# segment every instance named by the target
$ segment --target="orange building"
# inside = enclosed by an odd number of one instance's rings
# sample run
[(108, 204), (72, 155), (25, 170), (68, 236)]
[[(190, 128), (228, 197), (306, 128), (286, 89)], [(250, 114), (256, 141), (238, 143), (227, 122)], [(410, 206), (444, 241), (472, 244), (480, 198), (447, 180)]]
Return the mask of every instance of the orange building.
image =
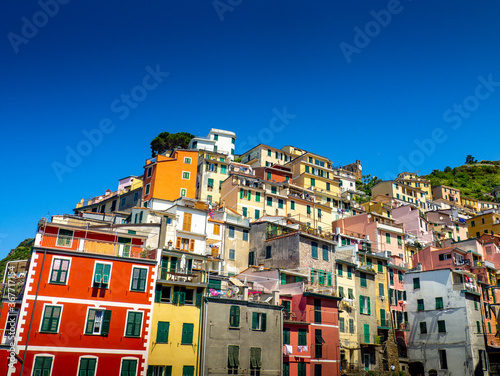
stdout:
[(155, 157), (147, 160), (144, 169), (143, 201), (145, 207), (151, 207), (150, 200), (155, 199), (172, 201), (182, 197), (195, 198), (198, 157), (198, 150), (177, 149), (172, 152), (169, 157), (161, 155)]

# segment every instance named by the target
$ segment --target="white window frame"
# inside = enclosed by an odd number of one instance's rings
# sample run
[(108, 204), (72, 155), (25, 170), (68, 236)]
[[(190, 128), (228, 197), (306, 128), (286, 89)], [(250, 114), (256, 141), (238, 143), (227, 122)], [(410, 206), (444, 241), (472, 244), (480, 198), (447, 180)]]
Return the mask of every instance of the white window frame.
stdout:
[[(131, 270), (130, 278), (130, 282), (129, 291), (134, 292), (148, 292), (149, 271), (149, 267), (146, 266), (133, 264)], [(146, 269), (147, 273), (146, 274), (146, 279), (145, 290), (143, 291), (136, 290), (132, 290), (133, 274), (134, 268), (142, 269)]]
[[(185, 180), (190, 180), (190, 178), (191, 172), (187, 171), (182, 171), (182, 179)], [(188, 177), (186, 178), (185, 179), (184, 174), (188, 174)]]
[(147, 185), (146, 183), (145, 192), (145, 196), (150, 194), (150, 187), (151, 189), (150, 185), (151, 185), (149, 182)]
[(109, 280), (106, 288), (109, 289), (110, 287), (110, 283), (113, 270), (113, 263), (111, 262), (96, 261), (94, 262), (94, 266), (92, 275), (90, 287), (94, 288), (95, 272), (97, 263), (103, 264), (107, 264), (111, 265), (110, 273), (109, 276)]
[[(101, 336), (102, 330), (102, 321), (103, 317), (101, 316), (100, 326), (99, 333), (94, 333), (94, 329), (92, 334), (86, 334), (86, 330), (88, 322), (89, 312), (91, 309), (96, 311), (100, 311), (103, 312), (107, 310), (106, 308), (88, 306), (87, 309), (85, 324), (84, 328), (83, 335), (88, 335)], [(94, 320), (94, 328), (95, 326), (95, 318)]]
[[(187, 189), (185, 188), (181, 188), (180, 191), (180, 196), (182, 197), (186, 197), (187, 195)], [(185, 195), (181, 194), (184, 192), (183, 191), (185, 191), (184, 194)]]
[[(52, 284), (67, 285), (69, 280), (69, 277), (71, 269), (72, 258), (70, 257), (58, 256), (54, 256), (52, 259), (52, 261), (49, 276), (48, 275), (47, 283)], [(54, 265), (54, 261), (55, 259), (68, 260), (69, 262), (69, 264), (66, 278), (66, 282), (63, 284), (55, 282), (51, 282), (51, 278), (53, 270)]]
[(76, 376), (79, 376), (79, 372), (82, 358), (92, 358), (96, 359), (95, 372), (96, 375), (97, 373), (99, 358), (99, 357), (92, 355), (82, 355), (81, 357), (80, 355), (78, 362), (78, 366)]
[(31, 375), (34, 376), (34, 374), (35, 368), (34, 370), (35, 362), (37, 357), (51, 357), (52, 359), (51, 368), (49, 376), (52, 376), (54, 367), (54, 363), (55, 355), (53, 354), (42, 353), (39, 353), (35, 354), (33, 359)]
[(152, 176), (152, 169), (154, 168), (150, 167), (149, 167), (147, 171), (146, 177), (148, 178)]
[(123, 360), (135, 360), (137, 361), (136, 374), (135, 376), (137, 376), (137, 371), (139, 370), (140, 364), (139, 358), (135, 357), (122, 357), (120, 363), (120, 367), (118, 375), (121, 375), (122, 372)]
[[(74, 230), (70, 230), (68, 231), (72, 231), (73, 235), (72, 234), (70, 245), (66, 246), (62, 245), (57, 245), (60, 234), (60, 231), (63, 230), (67, 230), (69, 229), (59, 228), (56, 240), (56, 246), (58, 247), (67, 248), (71, 248), (73, 244), (74, 239), (74, 235), (75, 231)], [(62, 235), (60, 236), (65, 236), (63, 235)]]
[[(143, 310), (135, 309), (130, 309), (126, 311), (125, 319), (125, 323), (124, 328), (123, 337), (130, 338), (142, 338), (142, 334), (144, 323), (145, 313), (147, 313)], [(138, 337), (132, 336), (127, 336), (126, 333), (127, 332), (128, 316), (129, 312), (138, 312), (142, 314), (141, 324), (140, 329), (140, 333)]]
[[(64, 306), (65, 305), (59, 304), (54, 304), (50, 302), (43, 304), (42, 314), (41, 312), (41, 318), (38, 331), (39, 333), (50, 334), (60, 334), (60, 332), (59, 332), (61, 324)], [(43, 320), (45, 312), (45, 310), (47, 306), (56, 306), (61, 308), (61, 309), (59, 317), (57, 331), (55, 332), (42, 332)]]
[(191, 164), (192, 162), (192, 158), (188, 157), (184, 157), (184, 163), (187, 164)]

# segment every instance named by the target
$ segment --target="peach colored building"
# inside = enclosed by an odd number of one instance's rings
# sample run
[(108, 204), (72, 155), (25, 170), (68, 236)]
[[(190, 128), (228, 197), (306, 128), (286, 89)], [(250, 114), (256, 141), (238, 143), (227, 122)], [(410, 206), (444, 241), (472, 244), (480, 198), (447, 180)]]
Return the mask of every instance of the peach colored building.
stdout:
[(432, 189), (432, 196), (435, 200), (439, 199), (443, 199), (447, 201), (455, 203), (461, 205), (462, 200), (461, 199), (461, 191), (455, 188), (443, 185), (438, 185), (440, 186), (433, 186)]

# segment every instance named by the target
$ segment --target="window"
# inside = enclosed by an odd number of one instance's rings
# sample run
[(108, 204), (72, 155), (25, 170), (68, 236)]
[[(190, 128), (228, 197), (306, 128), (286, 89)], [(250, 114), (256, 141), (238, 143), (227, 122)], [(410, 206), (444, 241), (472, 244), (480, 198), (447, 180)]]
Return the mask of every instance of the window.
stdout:
[(90, 335), (97, 335), (108, 336), (110, 323), (111, 314), (111, 310), (95, 309), (89, 309), (88, 311), (87, 320), (85, 328), (85, 334)]
[(109, 284), (110, 278), (111, 268), (111, 264), (105, 263), (107, 264), (96, 262), (94, 272), (93, 287), (102, 288), (107, 288)]
[(378, 261), (378, 272), (381, 273), (383, 272), (383, 263), (380, 261)]
[(72, 245), (73, 235), (73, 231), (64, 229), (59, 229), (56, 245), (62, 247), (71, 247)]
[(186, 213), (186, 211), (183, 215), (183, 231), (191, 232), (192, 214), (190, 213)]
[(317, 259), (318, 257), (318, 244), (316, 242), (312, 242), (311, 244), (312, 250), (312, 258), (313, 258)]
[(230, 226), (229, 229), (229, 235), (228, 233), (229, 238), (234, 238), (235, 236), (235, 228), (232, 226)]
[(393, 269), (389, 269), (389, 277), (390, 285), (393, 286), (394, 284), (394, 273)]
[(272, 256), (272, 246), (266, 246), (266, 259), (270, 259)]
[(290, 204), (290, 206), (291, 210), (295, 210), (295, 201), (291, 201)]
[(218, 224), (214, 224), (213, 234), (216, 235), (220, 235), (220, 225)]
[(297, 363), (298, 372), (298, 376), (306, 376), (307, 374), (307, 363), (303, 362), (298, 362), (300, 363)]
[(121, 370), (120, 376), (136, 376), (137, 364), (137, 360), (135, 359), (122, 359)]
[(389, 244), (391, 243), (391, 238), (390, 233), (386, 233), (386, 243)]
[(44, 311), (41, 328), (40, 327), (40, 332), (53, 333), (57, 333), (58, 331), (62, 307), (53, 305), (45, 305)]
[(362, 272), (360, 272), (360, 274), (361, 284), (360, 282), (361, 287), (367, 287), (367, 284), (366, 273)]
[(229, 345), (228, 348), (228, 374), (238, 374), (239, 360), (239, 346)]
[(439, 355), (440, 367), (442, 369), (448, 369), (447, 365), (446, 350), (438, 350)]
[(190, 344), (190, 346), (193, 342), (193, 336), (194, 324), (190, 323), (183, 323), (181, 344)]
[(337, 264), (337, 272), (338, 276), (342, 276), (343, 274), (343, 265), (341, 264)]
[(250, 374), (251, 376), (255, 376), (260, 375), (260, 369), (262, 366), (261, 358), (262, 354), (261, 348), (250, 347)]
[(397, 235), (397, 242), (398, 246), (402, 246), (402, 239), (401, 235)]
[(284, 205), (284, 201), (282, 199), (278, 199), (278, 208), (283, 209)]
[(329, 191), (330, 191), (330, 183), (327, 182), (326, 185), (326, 190)]
[(322, 337), (322, 330), (320, 329), (315, 329), (315, 358), (322, 358), (322, 347), (323, 343), (325, 343), (324, 339)]
[(283, 371), (282, 375), (285, 376), (290, 376), (290, 363), (288, 362), (283, 362)]
[(340, 332), (344, 333), (345, 331), (345, 327), (344, 318), (342, 317), (340, 318), (339, 319), (339, 328)]
[(247, 230), (243, 230), (243, 241), (248, 241), (249, 235), (249, 231)]
[(445, 322), (444, 320), (438, 320), (438, 332), (441, 333), (446, 333), (446, 329)]
[(255, 330), (266, 331), (266, 321), (267, 317), (266, 313), (254, 312), (252, 314), (252, 330)]
[(148, 269), (139, 267), (133, 267), (132, 272), (131, 291), (144, 292), (146, 291), (146, 286), (148, 271)]
[(350, 334), (354, 333), (354, 319), (350, 318), (349, 321), (349, 333), (352, 333)]
[(218, 141), (218, 135), (216, 134), (214, 134), (214, 140), (217, 141)]
[(441, 297), (436, 297), (435, 299), (436, 305), (436, 309), (442, 309), (443, 307), (443, 298)]
[(242, 214), (244, 218), (247, 218), (248, 216), (248, 211), (247, 207), (242, 207)]
[(133, 311), (129, 311), (127, 317), (126, 330), (126, 334), (124, 334), (128, 337), (140, 337), (141, 333), (142, 322), (143, 312)]
[(311, 213), (311, 206), (309, 205), (307, 205), (307, 214), (310, 215)]
[(145, 195), (148, 195), (150, 192), (150, 184), (148, 183), (145, 188)]
[(354, 299), (354, 295), (353, 290), (352, 288), (348, 288), (348, 298), (350, 299)]
[(156, 343), (168, 343), (169, 327), (169, 322), (167, 322), (159, 321), (158, 324), (157, 328), (157, 332)]
[(344, 292), (344, 288), (342, 286), (338, 286), (339, 297), (343, 298), (345, 297)]
[(256, 202), (260, 202), (261, 194), (260, 192), (255, 192), (255, 200)]
[(95, 375), (97, 358), (88, 358), (82, 357), (80, 360), (79, 370), (78, 372), (78, 376), (93, 376)]
[(184, 171), (182, 173), (182, 179), (186, 179), (189, 180), (190, 178), (190, 172)]
[(321, 376), (322, 374), (322, 364), (315, 364), (314, 367), (314, 376)]
[(298, 345), (301, 346), (306, 346), (307, 344), (307, 330), (305, 329), (299, 329), (298, 332)]
[(380, 297), (384, 297), (385, 296), (384, 289), (384, 285), (383, 283), (379, 283), (379, 295)]
[(347, 266), (347, 276), (350, 280), (352, 277), (352, 268), (351, 266)]
[(229, 249), (229, 259), (231, 260), (235, 260), (235, 250), (233, 249)]
[(399, 282), (403, 282), (403, 275), (402, 271), (398, 271), (398, 278)]
[(272, 206), (272, 197), (267, 196), (269, 197), (266, 198), (267, 206)]
[(420, 282), (419, 278), (413, 278), (413, 288), (415, 289), (419, 289), (420, 287)]
[(69, 268), (70, 260), (66, 259), (54, 258), (50, 275), (50, 283), (66, 284)]
[(360, 313), (363, 314), (367, 315), (371, 315), (371, 306), (370, 297), (368, 296), (364, 296), (360, 295)]
[(313, 178), (310, 179), (311, 186), (315, 186), (315, 179)]
[(477, 300), (474, 300), (474, 309), (477, 310), (478, 310), (478, 304)]
[(275, 186), (271, 186), (271, 192), (272, 194), (276, 194), (277, 192), (277, 187)]
[(420, 329), (420, 334), (427, 334), (427, 330), (426, 323), (427, 322), (423, 321), (419, 323)]
[(185, 197), (187, 194), (187, 189), (183, 188), (182, 187), (180, 193), (181, 197)]
[(479, 362), (481, 363), (479, 364), (480, 368), (484, 371), (487, 370), (486, 352), (483, 350), (478, 350)]
[(424, 300), (422, 299), (418, 299), (417, 302), (417, 310), (419, 311), (423, 311), (424, 309)]
[(35, 356), (35, 360), (33, 370), (33, 375), (43, 375), (43, 376), (52, 374), (51, 373), (52, 364), (53, 360), (53, 357), (43, 356)]
[(240, 307), (238, 306), (231, 306), (230, 309), (230, 313), (229, 324), (231, 328), (239, 327), (240, 323)]
[(248, 264), (250, 266), (254, 265), (255, 263), (255, 253), (254, 251), (250, 251), (249, 253)]
[(283, 328), (283, 344), (288, 345), (290, 344), (290, 335), (291, 331), (290, 328)]
[(322, 253), (323, 259), (324, 261), (328, 261), (329, 259), (329, 250), (327, 245), (323, 245), (322, 248)]
[(147, 170), (147, 178), (151, 177), (152, 175), (152, 167), (149, 167)]
[(317, 323), (321, 323), (322, 319), (321, 310), (321, 300), (319, 299), (314, 299), (314, 322)]
[(255, 213), (254, 219), (259, 219), (260, 217), (260, 210), (257, 210), (256, 208)]

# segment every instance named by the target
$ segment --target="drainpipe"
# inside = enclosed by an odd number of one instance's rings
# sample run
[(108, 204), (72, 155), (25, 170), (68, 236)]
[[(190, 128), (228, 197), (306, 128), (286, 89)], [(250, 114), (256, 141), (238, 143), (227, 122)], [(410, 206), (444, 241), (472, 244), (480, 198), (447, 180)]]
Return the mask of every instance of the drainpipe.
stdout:
[(35, 299), (33, 304), (32, 313), (29, 326), (24, 355), (23, 356), (22, 365), (20, 373), (20, 375), (23, 375), (23, 371), (25, 363), (26, 356), (28, 351), (29, 340), (30, 338), (33, 321), (35, 310), (39, 292), (40, 284), (41, 282), (44, 265), (46, 254), (46, 249), (44, 249), (44, 253), (41, 267), (39, 277), (39, 279), (35, 296)]
[[(205, 307), (204, 313), (205, 317), (203, 321), (203, 343), (202, 354), (202, 358), (200, 361), (201, 367), (201, 373), (199, 373), (203, 376), (205, 375), (205, 363), (204, 365), (205, 359), (206, 342), (207, 334), (207, 319), (208, 305), (208, 301), (207, 297), (204, 296), (202, 300), (202, 307)], [(200, 316), (201, 318), (201, 314), (200, 312)]]

